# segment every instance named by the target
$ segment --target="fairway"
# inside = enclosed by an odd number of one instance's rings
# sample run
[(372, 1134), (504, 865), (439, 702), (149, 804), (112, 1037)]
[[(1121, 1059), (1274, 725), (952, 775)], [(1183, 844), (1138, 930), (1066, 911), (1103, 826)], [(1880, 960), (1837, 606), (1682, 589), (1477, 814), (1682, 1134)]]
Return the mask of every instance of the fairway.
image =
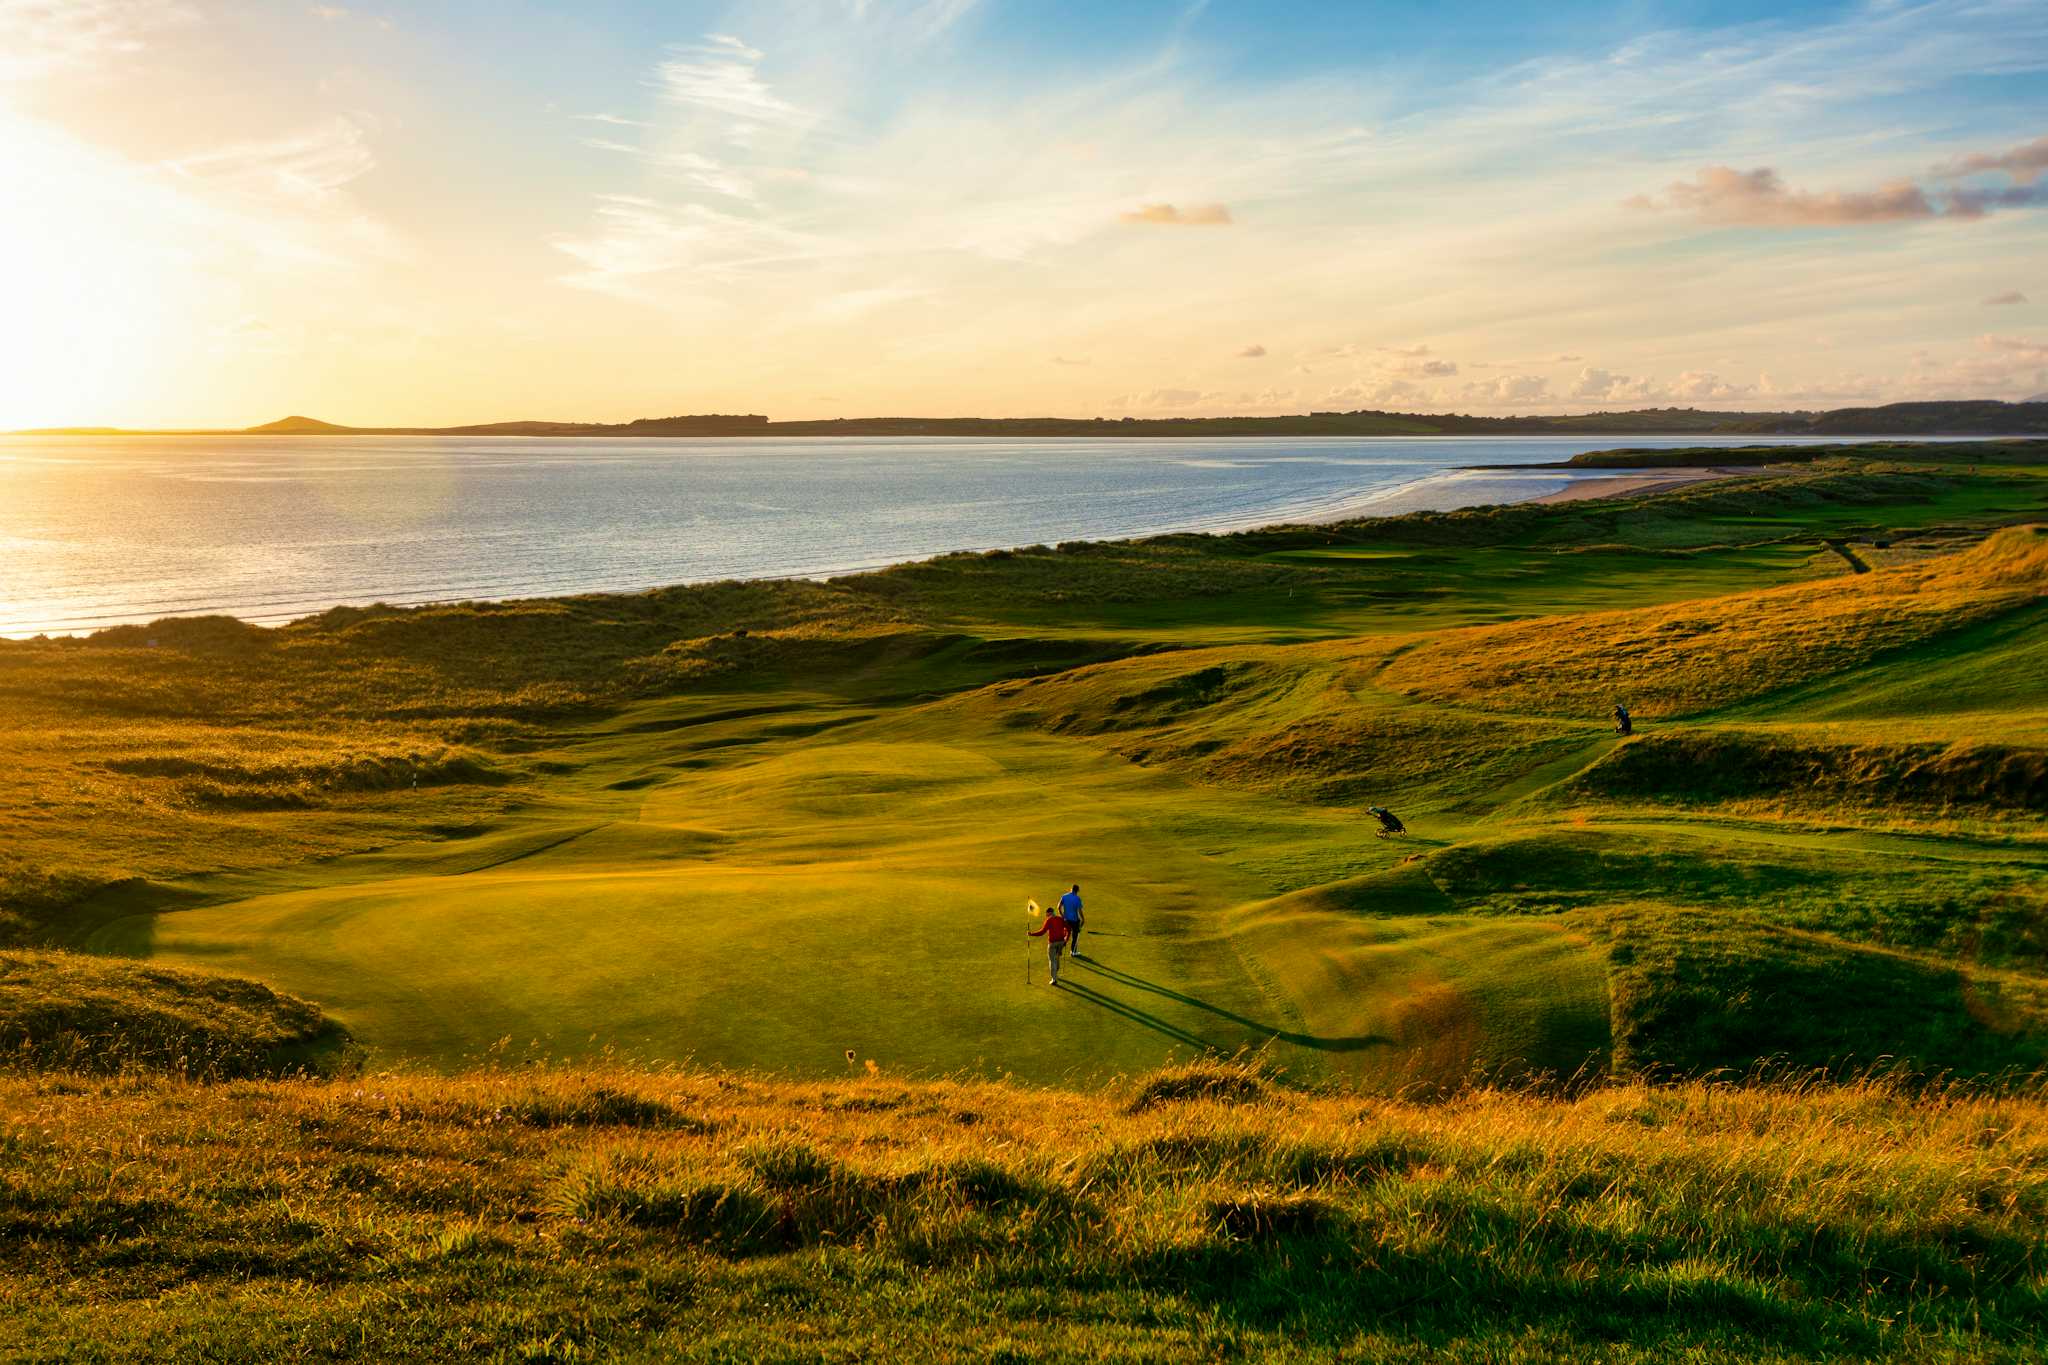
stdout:
[[(1294, 1079), (1383, 1092), (1657, 1067), (1689, 1072), (1766, 1057), (1851, 1069), (1883, 1055), (1964, 1071), (2034, 1066), (2048, 1043), (2039, 826), (2043, 547), (2038, 532), (1928, 532), (1894, 568), (1859, 574), (1824, 544), (1881, 498), (1893, 526), (1980, 514), (1991, 493), (1975, 478), (1928, 502), (1929, 477), (1821, 470), (1746, 493), (1711, 487), (1652, 499), (941, 560), (823, 585), (725, 585), (636, 598), (390, 614), (285, 638), (293, 654), (247, 656), (290, 707), (309, 676), (341, 689), (351, 649), (385, 686), (503, 716), (437, 733), (501, 735), (472, 752), (375, 729), (304, 778), (277, 756), (306, 750), (308, 723), (248, 750), (181, 749), (140, 731), (110, 770), (187, 784), (221, 864), (158, 880), (118, 879), (77, 921), (79, 947), (240, 975), (318, 1003), (382, 1065), (453, 1071), (486, 1059), (624, 1059), (796, 1076), (1007, 1077), (1038, 1085), (1090, 1085), (1204, 1055), (1247, 1053)], [(1026, 901), (1049, 904), (1074, 881), (1089, 907), (1083, 952), (1053, 991)], [(491, 692), (519, 668), (561, 680), (631, 678), (632, 694), (527, 713), (531, 691)], [(280, 836), (357, 851), (279, 861), (237, 841)], [(1377, 839), (1368, 804), (1396, 806), (1409, 835)], [(1604, 711), (1628, 696), (1639, 733), (1617, 737)], [(2037, 497), (2033, 473), (2003, 470), (2004, 496)], [(368, 788), (333, 798), (334, 771)], [(533, 658), (499, 654), (526, 630)]]
[[(1270, 929), (1233, 911), (1272, 892), (1214, 832), (1291, 823), (1304, 850), (1321, 859), (1385, 861), (1363, 823), (1247, 795), (1229, 796), (1059, 738), (993, 731), (934, 742), (924, 713), (865, 719), (801, 739), (760, 736), (761, 718), (689, 726), (672, 705), (655, 705), (564, 751), (580, 768), (521, 830), (480, 836), (472, 869), (458, 841), (327, 864), (317, 885), (104, 928), (92, 945), (253, 975), (315, 996), (385, 1060), (453, 1067), (507, 1041), (513, 1050), (571, 1057), (609, 1048), (636, 1057), (817, 1075), (844, 1074), (847, 1051), (901, 1074), (977, 1073), (1088, 1083), (1202, 1052), (1262, 1049), (1299, 1074), (1377, 1074), (1410, 1066), (1415, 1030), (1398, 1019), (1436, 960), (1467, 961), (1454, 936), (1395, 948), (1353, 967), (1328, 1034), (1309, 1028)], [(1083, 883), (1090, 915), (1083, 959), (1069, 962), (1064, 990), (1048, 990), (1042, 940), (1027, 939), (1026, 898), (1048, 903), (1072, 880)], [(1485, 953), (1452, 973), (1491, 980)]]

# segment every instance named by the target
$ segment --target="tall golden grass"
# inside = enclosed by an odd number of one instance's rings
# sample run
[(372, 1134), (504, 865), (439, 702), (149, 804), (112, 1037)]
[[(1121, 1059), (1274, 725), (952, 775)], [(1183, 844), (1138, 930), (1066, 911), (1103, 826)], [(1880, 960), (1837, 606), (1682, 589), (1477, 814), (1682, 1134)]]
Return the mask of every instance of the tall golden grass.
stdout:
[(174, 1342), (197, 1355), (458, 1354), (501, 1359), (888, 1354), (916, 1358), (1264, 1358), (1539, 1359), (2031, 1359), (2047, 1325), (2048, 1105), (1960, 1089), (1904, 1093), (1882, 1082), (1603, 1088), (1574, 1098), (1479, 1090), (1437, 1104), (1296, 1092), (1242, 1066), (1185, 1068), (1094, 1095), (870, 1078), (811, 1086), (683, 1072), (505, 1070), (441, 1079), (395, 1076), (202, 1088), (160, 1079), (0, 1078), (0, 1223), (8, 1243), (0, 1347), (100, 1359)]

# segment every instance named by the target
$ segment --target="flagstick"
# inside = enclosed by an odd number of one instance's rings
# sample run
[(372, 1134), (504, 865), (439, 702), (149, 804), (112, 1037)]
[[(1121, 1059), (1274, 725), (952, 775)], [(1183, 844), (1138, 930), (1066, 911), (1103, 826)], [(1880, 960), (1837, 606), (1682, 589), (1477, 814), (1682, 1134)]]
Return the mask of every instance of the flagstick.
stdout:
[[(1027, 936), (1027, 987), (1035, 982), (1033, 962), (1035, 953), (1035, 945), (1031, 944)], [(1027, 915), (1035, 920), (1038, 914), (1038, 907), (1035, 901), (1027, 899)]]

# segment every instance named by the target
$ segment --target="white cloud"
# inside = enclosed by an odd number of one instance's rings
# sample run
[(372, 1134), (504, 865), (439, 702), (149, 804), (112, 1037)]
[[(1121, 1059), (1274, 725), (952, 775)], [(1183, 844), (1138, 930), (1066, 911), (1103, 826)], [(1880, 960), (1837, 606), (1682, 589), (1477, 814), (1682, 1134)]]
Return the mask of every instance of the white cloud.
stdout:
[(656, 88), (667, 103), (725, 121), (728, 131), (744, 132), (755, 125), (802, 127), (813, 123), (816, 118), (777, 94), (758, 72), (765, 54), (730, 35), (712, 34), (702, 44), (677, 49), (656, 68)]
[(558, 237), (552, 245), (577, 261), (582, 268), (563, 279), (564, 284), (644, 300), (653, 278), (671, 275), (699, 282), (737, 279), (750, 272), (830, 251), (820, 240), (778, 227), (758, 218), (720, 211), (700, 204), (673, 204), (641, 196), (614, 194), (601, 196), (593, 228), (584, 234)]
[(277, 138), (241, 142), (188, 154), (161, 163), (161, 172), (183, 191), (189, 212), (222, 234), (222, 240), (271, 259), (313, 265), (333, 265), (404, 255), (405, 247), (390, 226), (364, 209), (349, 188), (378, 165), (364, 129), (350, 119), (335, 117)]
[(1324, 403), (1333, 406), (1384, 408), (1425, 402), (1429, 396), (1426, 391), (1405, 380), (1381, 378), (1360, 378), (1325, 392)]
[(1539, 375), (1506, 375), (1497, 379), (1466, 384), (1461, 391), (1463, 401), (1483, 406), (1541, 403), (1549, 400), (1549, 379)]
[(376, 161), (362, 129), (347, 118), (334, 118), (280, 138), (241, 142), (166, 161), (165, 166), (174, 174), (232, 194), (314, 204), (330, 202), (339, 190), (376, 167)]
[(198, 21), (197, 10), (178, 0), (0, 0), (0, 80), (35, 78), (108, 58), (141, 52), (157, 34)]
[(1715, 403), (1748, 399), (1759, 394), (1759, 386), (1739, 384), (1723, 380), (1718, 373), (1704, 370), (1683, 372), (1668, 382), (1646, 377), (1636, 377), (1590, 367), (1581, 370), (1569, 393), (1569, 397), (1601, 403), (1670, 404)]

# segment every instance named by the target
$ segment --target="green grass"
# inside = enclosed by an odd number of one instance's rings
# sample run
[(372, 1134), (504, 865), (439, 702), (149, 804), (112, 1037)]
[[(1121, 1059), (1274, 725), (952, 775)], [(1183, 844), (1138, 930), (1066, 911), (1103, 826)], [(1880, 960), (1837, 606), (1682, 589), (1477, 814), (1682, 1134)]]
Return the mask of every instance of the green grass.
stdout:
[[(1754, 485), (1706, 485), (1635, 501), (1492, 509), (1313, 528), (957, 556), (822, 584), (730, 584), (612, 598), (332, 612), (274, 633), (203, 621), (71, 641), (0, 646), (0, 697), (17, 703), (17, 760), (0, 787), (0, 917), (17, 938), (248, 975), (321, 1004), (382, 1063), (457, 1069), (498, 1048), (833, 1075), (849, 1049), (907, 1075), (1011, 1075), (1036, 1083), (1085, 1083), (1251, 1046), (1292, 1076), (1374, 1088), (1677, 1063), (1618, 983), (1656, 915), (1731, 937), (1696, 954), (1732, 1017), (1726, 1051), (1686, 1050), (1687, 1064), (1746, 1066), (1750, 1048), (1824, 1066), (1894, 1052), (1929, 1070), (2000, 1071), (2039, 1054), (2036, 999), (2014, 986), (1993, 1028), (1943, 986), (1929, 1000), (1937, 1026), (1894, 1038), (1810, 1027), (1749, 987), (1826, 935), (1846, 953), (1906, 953), (1928, 973), (2039, 972), (2011, 925), (1990, 957), (1972, 927), (2025, 919), (2039, 879), (2043, 709), (2025, 668), (2043, 646), (2038, 532), (1984, 533), (2040, 504), (2039, 469), (1828, 461)], [(1088, 891), (1091, 957), (1050, 992), (1022, 910), (1078, 880)], [(1917, 558), (1860, 575), (1824, 542), (1878, 527)], [(1838, 840), (1825, 871), (1753, 857), (1754, 837)], [(1378, 841), (1360, 806), (1395, 805), (1415, 835)], [(1620, 691), (1648, 732), (1617, 745), (1604, 712)], [(1631, 825), (1641, 849), (1586, 851), (1585, 832)], [(1918, 859), (1881, 859), (1875, 839), (1918, 839)]]
[[(2042, 532), (2042, 468), (1828, 458), (1770, 476), (1634, 499), (959, 557), (824, 583), (728, 584), (615, 598), (338, 611), (270, 633), (212, 620), (0, 646), (0, 943), (0, 1028), (0, 1356), (35, 1358), (857, 1359), (2036, 1360), (2048, 1331), (2041, 1251), (2048, 1136), (2038, 1081), (2048, 1061), (2048, 714)], [(1080, 880), (1090, 908), (1085, 953), (1054, 992), (1024, 907)], [(1377, 839), (1366, 803), (1399, 810), (1411, 835)], [(1622, 741), (1605, 716), (1620, 694), (1642, 730)], [(343, 1071), (349, 1080), (223, 1079)]]
[(139, 1359), (815, 1360), (819, 1359), (1611, 1361), (2031, 1361), (2048, 1337), (2040, 1232), (2048, 1201), (2048, 1120), (2038, 1100), (1859, 1086), (1615, 1086), (1568, 1098), (1481, 1091), (1438, 1105), (1294, 1091), (1246, 1069), (1178, 1070), (1091, 1094), (865, 1076), (812, 1084), (605, 1069), (196, 1087), (150, 1078), (0, 1078), (1, 1355), (90, 1361)]

